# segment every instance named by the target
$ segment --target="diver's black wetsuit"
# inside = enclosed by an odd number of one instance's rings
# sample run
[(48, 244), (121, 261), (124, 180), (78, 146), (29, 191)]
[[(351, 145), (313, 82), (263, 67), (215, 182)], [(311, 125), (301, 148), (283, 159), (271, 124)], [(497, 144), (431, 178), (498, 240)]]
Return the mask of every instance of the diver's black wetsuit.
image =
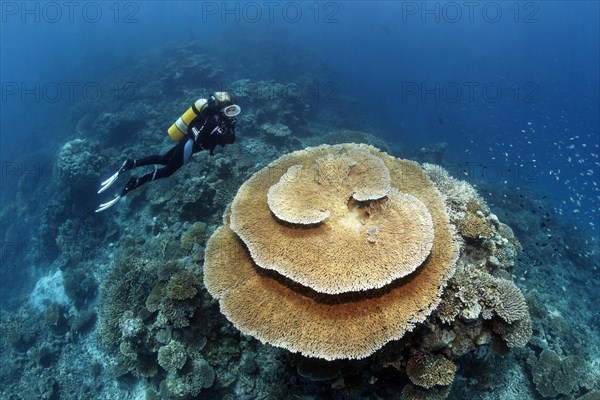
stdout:
[(182, 166), (190, 159), (192, 154), (196, 153), (202, 150), (209, 150), (212, 156), (217, 145), (224, 146), (235, 142), (235, 118), (228, 118), (208, 110), (192, 120), (188, 128), (186, 135), (171, 149), (166, 153), (162, 155), (154, 155), (134, 160), (132, 162), (127, 169), (143, 166), (159, 164), (166, 166), (162, 168), (156, 168), (151, 172), (139, 178), (132, 177), (121, 193), (122, 197), (132, 190), (150, 181), (170, 176)]

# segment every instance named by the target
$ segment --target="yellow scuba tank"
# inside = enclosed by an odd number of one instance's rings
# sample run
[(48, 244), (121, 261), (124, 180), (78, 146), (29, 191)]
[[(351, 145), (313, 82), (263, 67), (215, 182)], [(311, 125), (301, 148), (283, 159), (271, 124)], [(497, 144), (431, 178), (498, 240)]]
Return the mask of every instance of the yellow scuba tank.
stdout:
[(180, 141), (184, 137), (187, 132), (188, 127), (191, 122), (196, 116), (200, 115), (201, 110), (203, 106), (207, 103), (207, 99), (198, 99), (191, 107), (186, 110), (182, 116), (175, 121), (168, 130), (168, 134), (172, 139), (176, 141)]

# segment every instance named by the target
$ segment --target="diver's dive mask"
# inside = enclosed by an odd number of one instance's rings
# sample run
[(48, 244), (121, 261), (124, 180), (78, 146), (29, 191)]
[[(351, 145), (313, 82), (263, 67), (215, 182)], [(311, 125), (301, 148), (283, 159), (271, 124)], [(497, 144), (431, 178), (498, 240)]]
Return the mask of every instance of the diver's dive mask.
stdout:
[(241, 110), (241, 107), (235, 104), (224, 107), (221, 111), (223, 113), (222, 114), (227, 117), (232, 118), (240, 114)]
[(241, 108), (236, 104), (236, 98), (232, 95), (227, 92), (215, 92), (210, 94), (207, 101), (209, 106), (215, 111), (219, 110), (224, 117), (232, 118), (236, 116), (241, 112)]

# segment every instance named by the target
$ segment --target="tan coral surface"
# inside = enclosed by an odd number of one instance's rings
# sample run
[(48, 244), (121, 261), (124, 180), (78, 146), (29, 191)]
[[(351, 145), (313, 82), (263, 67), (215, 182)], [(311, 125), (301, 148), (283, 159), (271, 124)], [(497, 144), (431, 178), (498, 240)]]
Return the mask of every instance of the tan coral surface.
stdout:
[(439, 301), (439, 292), (448, 271), (442, 263), (426, 268), (415, 278), (372, 293), (356, 293), (345, 296), (326, 296), (296, 285), (280, 276), (266, 273), (254, 265), (247, 251), (233, 231), (224, 226), (218, 229), (208, 243), (206, 252), (205, 285), (212, 295), (219, 300), (221, 311), (239, 330), (264, 342), (309, 356), (327, 359), (363, 358), (371, 354), (389, 341), (401, 337), (418, 323), (422, 322)]
[[(419, 267), (430, 253), (433, 242), (433, 220), (430, 213), (440, 211), (445, 219), (439, 229), (448, 224), (443, 201), (436, 188), (415, 163), (396, 159), (365, 145), (338, 145), (313, 148), (285, 155), (251, 177), (240, 189), (232, 204), (231, 227), (247, 245), (253, 259), (259, 267), (275, 271), (292, 280), (319, 292), (332, 294), (381, 288), (396, 279), (409, 275)], [(376, 164), (385, 170), (386, 175), (374, 170), (374, 177), (385, 182), (385, 176), (391, 174), (390, 165), (383, 165), (388, 160), (396, 170), (394, 190), (388, 190), (388, 196), (378, 201), (358, 202), (350, 198), (355, 189), (344, 193), (345, 181), (352, 177), (352, 169), (347, 161), (350, 156), (357, 158), (356, 149), (368, 150), (378, 156), (378, 163), (368, 160), (369, 165)], [(326, 178), (322, 175), (318, 178), (328, 184), (314, 185), (314, 165), (329, 158), (337, 158), (345, 160), (336, 167), (332, 167)], [(274, 216), (273, 208), (297, 215), (297, 219), (314, 223), (326, 219), (323, 223), (305, 227), (284, 223)], [(315, 208), (302, 207), (312, 199), (318, 199)], [(434, 202), (437, 209), (432, 211), (424, 202)], [(281, 205), (280, 197), (288, 198), (287, 206)], [(403, 170), (409, 171), (412, 176), (403, 176)], [(303, 215), (297, 209), (309, 210)]]
[[(368, 146), (352, 144), (311, 148), (284, 156), (250, 178), (240, 189), (222, 226), (213, 235), (205, 248), (204, 285), (219, 302), (223, 314), (241, 331), (265, 342), (310, 356), (327, 359), (360, 358), (368, 356), (391, 340), (398, 339), (425, 319), (439, 303), (442, 290), (453, 272), (458, 250), (441, 195), (416, 163), (397, 159)], [(390, 176), (390, 190), (384, 198), (362, 203), (342, 196), (339, 205), (330, 208), (331, 215), (322, 223), (308, 226), (286, 223), (275, 217), (268, 206), (267, 193), (294, 165), (312, 166), (315, 160), (346, 157), (358, 147), (368, 151), (382, 161)], [(414, 265), (416, 253), (418, 262), (408, 271), (403, 269), (406, 258)]]

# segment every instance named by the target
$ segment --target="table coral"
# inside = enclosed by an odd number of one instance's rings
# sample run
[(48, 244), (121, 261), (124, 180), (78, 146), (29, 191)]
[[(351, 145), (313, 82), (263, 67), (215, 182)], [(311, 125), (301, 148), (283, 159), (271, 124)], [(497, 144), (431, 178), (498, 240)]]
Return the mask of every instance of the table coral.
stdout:
[[(399, 338), (424, 319), (439, 302), (441, 290), (453, 272), (458, 249), (449, 223), (443, 198), (417, 164), (392, 157), (369, 146), (350, 144), (312, 148), (284, 156), (256, 174), (240, 188), (231, 208), (231, 222), (218, 229), (207, 244), (204, 282), (207, 288), (220, 302), (222, 312), (243, 332), (275, 345), (323, 359), (362, 358), (372, 353), (388, 341)], [(273, 217), (268, 200), (268, 192), (293, 165), (300, 165), (310, 170), (332, 157), (353, 160), (377, 157), (389, 172), (391, 188), (386, 198), (358, 205), (351, 199), (353, 190), (339, 198), (349, 203), (331, 207), (332, 215), (320, 224), (292, 226)], [(336, 187), (352, 186), (352, 168), (344, 168), (328, 176), (336, 181)], [(401, 279), (404, 259), (430, 253), (409, 269), (410, 280)], [(369, 241), (365, 231), (378, 216), (382, 215), (376, 244)], [(434, 227), (433, 244), (428, 246), (428, 236), (417, 233), (430, 231), (426, 218), (420, 218), (420, 207), (429, 214)], [(401, 210), (393, 204), (406, 196), (417, 199), (422, 206), (411, 207), (407, 201)], [(273, 271), (273, 259), (285, 265)], [(358, 212), (351, 225), (347, 216)], [(352, 257), (336, 264), (336, 257)], [(399, 222), (386, 225), (386, 219), (395, 219)], [(298, 279), (305, 284), (312, 282), (312, 288), (299, 284)], [(328, 196), (331, 202), (337, 201), (335, 196)], [(310, 179), (305, 184), (313, 185)]]

